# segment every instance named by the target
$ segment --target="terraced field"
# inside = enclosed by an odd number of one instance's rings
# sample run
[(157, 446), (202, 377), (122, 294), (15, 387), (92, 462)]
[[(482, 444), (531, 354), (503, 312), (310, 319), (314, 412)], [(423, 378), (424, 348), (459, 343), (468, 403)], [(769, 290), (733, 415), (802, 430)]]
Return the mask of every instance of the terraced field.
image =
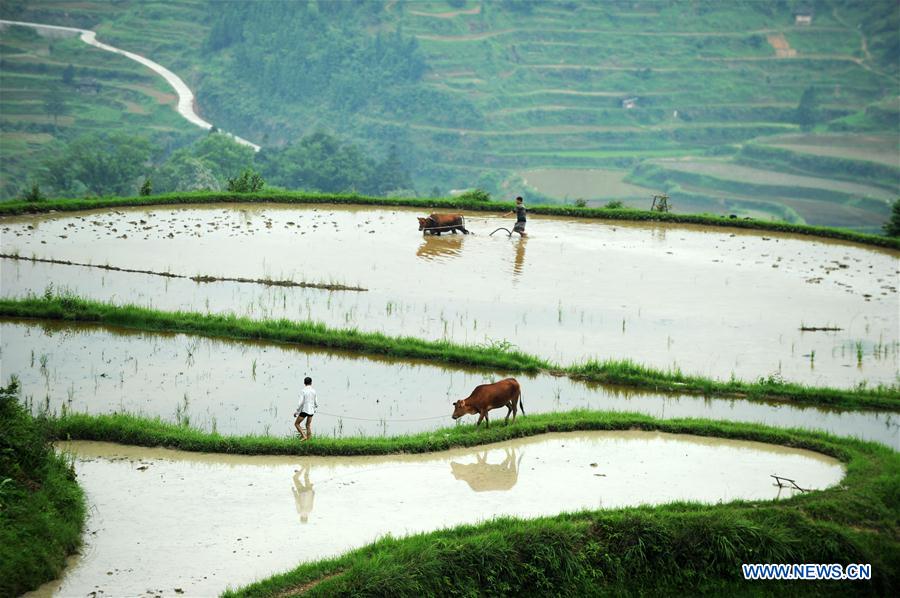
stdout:
[[(164, 148), (186, 143), (201, 133), (175, 112), (177, 97), (171, 87), (155, 73), (127, 58), (87, 46), (74, 33), (37, 31), (25, 27), (5, 26), (0, 29), (0, 186), (0, 197), (14, 197), (38, 177), (42, 159), (49, 154), (54, 141), (64, 142), (85, 134), (119, 132), (148, 138)], [(87, 2), (73, 3), (29, 2), (29, 15), (52, 24), (79, 27), (92, 25), (109, 13), (110, 4)], [(134, 21), (132, 35), (139, 36), (159, 57), (174, 58), (161, 47), (171, 47), (174, 40), (196, 39), (195, 35), (187, 35), (189, 12), (185, 14), (185, 30), (166, 31), (160, 20)], [(116, 35), (98, 26), (101, 41), (113, 43), (123, 40), (127, 47), (135, 47), (119, 27)], [(152, 18), (152, 5), (147, 5), (138, 13)], [(181, 62), (181, 75), (191, 74)], [(52, 98), (60, 107), (49, 107)], [(72, 75), (63, 77), (70, 66)]]
[[(664, 514), (674, 501), (714, 518), (724, 508), (792, 510), (807, 500), (828, 500), (844, 509), (861, 472), (831, 445), (882, 456), (888, 468), (900, 442), (897, 414), (897, 251), (781, 234), (650, 223), (594, 222), (549, 216), (530, 218), (528, 238), (475, 235), (421, 236), (412, 228), (417, 211), (395, 206), (231, 204), (139, 207), (4, 217), (0, 227), (3, 318), (0, 327), (3, 378), (19, 380), (18, 400), (45, 420), (68, 454), (91, 507), (82, 553), (70, 559), (61, 577), (40, 587), (39, 595), (168, 593), (206, 595), (360, 547), (389, 533), (401, 536), (506, 516), (525, 528), (563, 510), (617, 517), (623, 507)], [(666, 391), (590, 382), (590, 357), (622, 357), (665, 368), (670, 363), (715, 379), (747, 377), (754, 392), (725, 394), (680, 383)], [(523, 388), (518, 419), (476, 429), (468, 416), (449, 428), (452, 403), (476, 387), (514, 374)], [(291, 438), (298, 379), (312, 375), (321, 393), (311, 442)], [(463, 367), (442, 354), (461, 349), (473, 355), (492, 355), (511, 364), (527, 358), (516, 347), (553, 360), (538, 368)], [(765, 395), (765, 388), (788, 389), (781, 378), (812, 384), (810, 405)], [(824, 400), (836, 394), (881, 401), (878, 408), (829, 408)], [(468, 226), (480, 234), (505, 222), (483, 211), (467, 214)], [(432, 350), (432, 359), (410, 359), (387, 349), (390, 340)], [(331, 289), (275, 283), (301, 280), (348, 283)], [(85, 317), (106, 310), (124, 317), (120, 326)], [(772, 484), (773, 473), (799, 481), (807, 492)], [(299, 326), (309, 332), (305, 344), (277, 336)], [(342, 338), (372, 343), (339, 352)], [(859, 524), (827, 521), (836, 534)], [(83, 302), (79, 297), (106, 300), (119, 306)], [(220, 322), (220, 333), (196, 323)], [(453, 507), (473, 504), (477, 514)]]
[[(483, 120), (481, 130), (458, 130), (453, 141), (472, 150), (467, 167), (482, 162), (522, 175), (526, 168), (539, 168), (549, 177), (548, 167), (584, 167), (583, 178), (559, 169), (557, 177), (572, 180), (570, 188), (537, 189), (554, 197), (606, 198), (603, 188), (586, 195), (584, 187), (591, 187), (591, 167), (630, 166), (655, 155), (678, 156), (744, 142), (771, 132), (796, 130), (795, 112), (804, 88), (817, 85), (822, 112), (832, 119), (863, 109), (870, 100), (897, 86), (869, 70), (859, 31), (850, 28), (840, 9), (817, 11), (813, 27), (794, 26), (786, 15), (739, 14), (727, 8), (707, 18), (694, 12), (687, 27), (684, 11), (656, 3), (636, 13), (622, 7), (581, 5), (572, 11), (539, 3), (529, 15), (513, 16), (488, 8), (435, 19), (424, 16), (425, 9), (407, 13), (403, 26), (417, 35), (433, 66), (430, 84), (462, 93), (481, 109)], [(780, 205), (791, 192), (752, 197), (732, 196), (726, 207), (720, 189), (700, 187), (684, 194), (663, 180), (654, 187), (674, 190), (676, 210), (682, 201), (717, 212), (762, 213), (783, 217), (783, 212), (759, 204), (760, 200)], [(871, 229), (887, 216), (886, 206), (869, 206), (870, 218), (864, 224), (859, 217), (842, 221), (840, 212), (811, 220)], [(894, 197), (900, 178), (888, 190), (852, 189), (850, 196)], [(880, 162), (898, 166), (896, 145), (874, 152)], [(627, 97), (636, 100), (632, 109), (622, 107)], [(427, 136), (430, 131), (412, 126), (416, 135)], [(454, 137), (452, 131), (440, 131), (442, 141)], [(431, 2), (431, 10), (438, 11), (443, 4)]]
[(767, 145), (786, 148), (796, 152), (824, 156), (874, 162), (894, 167), (900, 167), (900, 151), (897, 137), (892, 135), (864, 134), (858, 135), (817, 133), (785, 135), (759, 140)]

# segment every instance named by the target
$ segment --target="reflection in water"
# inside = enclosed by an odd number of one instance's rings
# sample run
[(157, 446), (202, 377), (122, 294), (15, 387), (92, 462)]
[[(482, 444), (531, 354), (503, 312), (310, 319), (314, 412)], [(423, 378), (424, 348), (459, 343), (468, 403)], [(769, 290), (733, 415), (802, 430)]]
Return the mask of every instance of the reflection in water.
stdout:
[[(309, 515), (313, 508), (315, 492), (309, 477), (309, 472), (311, 467), (308, 463), (301, 466), (301, 469), (294, 471), (293, 479), (294, 483), (293, 493), (297, 512), (300, 516), (301, 523), (307, 523)], [(304, 479), (301, 482), (301, 473)]]
[(518, 480), (518, 474), (523, 453), (516, 460), (516, 448), (505, 448), (506, 457), (501, 464), (487, 464), (487, 452), (483, 451), (477, 455), (477, 463), (464, 464), (453, 461), (450, 464), (453, 475), (456, 479), (465, 481), (474, 492), (493, 491), (502, 491), (509, 490), (514, 487)]
[(523, 271), (525, 256), (525, 248), (528, 238), (520, 236), (517, 242), (515, 256), (513, 271), (514, 276), (520, 276)]
[(416, 251), (416, 257), (429, 261), (442, 261), (453, 258), (458, 257), (461, 253), (464, 237), (463, 235), (449, 235), (445, 236), (423, 235), (423, 241)]

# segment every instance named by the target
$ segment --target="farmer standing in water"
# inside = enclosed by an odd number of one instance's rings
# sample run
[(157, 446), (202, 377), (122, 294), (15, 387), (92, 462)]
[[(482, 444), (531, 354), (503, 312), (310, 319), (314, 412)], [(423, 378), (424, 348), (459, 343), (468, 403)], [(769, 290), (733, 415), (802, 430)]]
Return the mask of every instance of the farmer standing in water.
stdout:
[[(301, 437), (301, 442), (308, 440), (311, 436), (311, 425), (312, 419), (318, 406), (317, 401), (317, 393), (312, 387), (312, 380), (309, 376), (304, 378), (304, 387), (301, 393), (298, 408), (294, 415), (296, 416), (295, 425), (298, 433)], [(304, 419), (306, 419), (305, 433), (301, 425)]]
[(504, 214), (504, 217), (514, 214), (516, 214), (516, 222), (512, 231), (519, 233), (521, 237), (527, 236), (525, 232), (526, 218), (526, 210), (524, 206), (522, 197), (518, 196), (516, 199), (516, 206), (514, 210)]

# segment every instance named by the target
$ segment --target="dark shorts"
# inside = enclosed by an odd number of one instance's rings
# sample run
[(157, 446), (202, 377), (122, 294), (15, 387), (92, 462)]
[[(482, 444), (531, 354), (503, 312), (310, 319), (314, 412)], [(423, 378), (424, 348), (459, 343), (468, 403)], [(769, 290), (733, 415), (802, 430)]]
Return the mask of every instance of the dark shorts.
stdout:
[(298, 415), (298, 419), (302, 419), (306, 417), (313, 417), (313, 415), (304, 412), (300, 412)]
[(522, 221), (517, 221), (515, 225), (514, 224), (513, 232), (524, 232), (525, 228), (526, 222)]

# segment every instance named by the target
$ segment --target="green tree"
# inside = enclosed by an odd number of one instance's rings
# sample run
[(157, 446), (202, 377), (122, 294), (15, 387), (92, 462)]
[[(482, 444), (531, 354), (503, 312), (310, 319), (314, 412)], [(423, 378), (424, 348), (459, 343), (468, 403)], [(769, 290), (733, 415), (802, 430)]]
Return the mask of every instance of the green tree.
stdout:
[(797, 110), (796, 118), (797, 122), (803, 130), (810, 130), (815, 126), (817, 119), (817, 111), (818, 103), (816, 91), (814, 87), (807, 87), (802, 94)]
[(255, 154), (253, 148), (239, 143), (227, 134), (219, 133), (211, 133), (198, 141), (189, 148), (190, 154), (207, 165), (218, 179), (224, 181), (228, 175), (253, 167)]
[(229, 176), (255, 166), (255, 152), (251, 147), (237, 143), (230, 135), (217, 132), (211, 132), (191, 145), (174, 151), (156, 171), (154, 175), (155, 188), (159, 191), (164, 192), (206, 190), (221, 190), (225, 185)]
[(183, 149), (173, 153), (154, 173), (155, 185), (157, 192), (192, 191), (220, 191), (224, 182), (217, 178), (211, 167), (205, 162), (190, 155), (189, 149)]
[(893, 204), (891, 217), (883, 226), (883, 230), (887, 236), (896, 237), (900, 236), (900, 197)]
[(152, 183), (150, 177), (146, 177), (139, 191), (139, 195), (144, 196), (150, 196), (152, 193)]
[(63, 92), (60, 88), (53, 86), (44, 94), (44, 109), (46, 113), (54, 118), (54, 126), (58, 127), (58, 117), (68, 113), (68, 107), (65, 101), (65, 97)]
[(368, 191), (368, 183), (372, 180), (373, 162), (365, 156), (359, 148), (351, 144), (345, 144), (336, 138), (323, 132), (318, 132), (304, 137), (298, 142), (281, 149), (262, 150), (257, 157), (262, 173), (274, 184), (288, 188), (337, 193)]
[(67, 144), (57, 144), (49, 148), (43, 163), (45, 181), (59, 193), (71, 195), (85, 192), (98, 195), (132, 195), (137, 188), (140, 174), (145, 170), (153, 148), (148, 140), (121, 133), (104, 135), (97, 134), (82, 136)]
[(62, 82), (67, 85), (71, 85), (74, 81), (75, 71), (74, 65), (70, 64), (63, 70), (62, 77)]
[(400, 158), (397, 146), (392, 144), (384, 161), (380, 163), (375, 167), (365, 192), (383, 195), (394, 191), (411, 189), (413, 185), (408, 171), (404, 166)]

